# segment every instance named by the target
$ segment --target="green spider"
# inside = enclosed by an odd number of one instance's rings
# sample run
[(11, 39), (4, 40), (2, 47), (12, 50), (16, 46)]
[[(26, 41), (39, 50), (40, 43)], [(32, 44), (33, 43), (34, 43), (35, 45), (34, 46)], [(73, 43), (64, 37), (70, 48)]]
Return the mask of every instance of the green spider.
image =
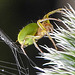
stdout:
[(42, 53), (42, 51), (38, 46), (36, 42), (41, 38), (46, 35), (48, 36), (48, 37), (52, 42), (55, 48), (57, 49), (56, 45), (52, 38), (51, 37), (48, 33), (51, 32), (53, 32), (53, 26), (50, 22), (49, 20), (55, 20), (60, 21), (58, 20), (53, 18), (49, 18), (50, 15), (55, 13), (58, 12), (62, 12), (60, 11), (64, 9), (62, 8), (55, 10), (48, 13), (43, 17), (43, 19), (38, 20), (37, 23), (31, 23), (27, 25), (19, 32), (17, 40), (21, 45), (21, 49), (23, 50), (24, 54), (26, 54), (24, 50), (24, 45), (26, 47), (30, 45), (34, 44), (37, 49)]

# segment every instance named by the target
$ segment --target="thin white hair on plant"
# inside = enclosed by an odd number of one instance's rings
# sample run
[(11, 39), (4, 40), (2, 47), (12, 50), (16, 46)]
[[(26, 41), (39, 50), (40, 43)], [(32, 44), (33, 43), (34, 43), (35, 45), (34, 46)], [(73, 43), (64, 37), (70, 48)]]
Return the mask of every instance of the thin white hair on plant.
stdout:
[(57, 26), (57, 29), (54, 29), (54, 32), (49, 34), (51, 35), (53, 39), (56, 39), (54, 40), (58, 43), (57, 44), (56, 43), (57, 47), (61, 49), (61, 51), (58, 51), (52, 48), (48, 48), (45, 44), (45, 46), (40, 46), (42, 47), (48, 51), (50, 53), (43, 53), (39, 55), (42, 55), (38, 57), (40, 58), (44, 58), (45, 60), (49, 60), (51, 61), (42, 65), (47, 65), (53, 67), (51, 68), (43, 68), (45, 69), (40, 68), (37, 67), (37, 69), (41, 70), (42, 69), (43, 73), (41, 72), (37, 74), (40, 75), (64, 75), (62, 74), (67, 75), (75, 75), (75, 12), (73, 8), (72, 8), (70, 4), (68, 4), (69, 8), (69, 10), (66, 6), (65, 8), (63, 12), (64, 12), (62, 15), (62, 20), (63, 18), (62, 23), (64, 24), (65, 28), (62, 27), (57, 25), (58, 24), (54, 24)]

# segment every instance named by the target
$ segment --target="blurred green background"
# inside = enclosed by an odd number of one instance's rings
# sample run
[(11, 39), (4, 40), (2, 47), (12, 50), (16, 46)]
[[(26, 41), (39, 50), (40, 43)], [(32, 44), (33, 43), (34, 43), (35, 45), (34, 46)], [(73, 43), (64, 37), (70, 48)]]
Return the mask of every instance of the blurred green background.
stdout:
[[(17, 36), (20, 30), (26, 25), (32, 22), (36, 22), (37, 20), (42, 18), (44, 15), (50, 11), (52, 11), (52, 10), (66, 6), (68, 6), (67, 3), (69, 3), (73, 6), (75, 4), (74, 0), (0, 0), (0, 27), (11, 39), (15, 42), (17, 40)], [(9, 61), (7, 62), (12, 62), (12, 63), (14, 62), (14, 58), (12, 53), (10, 49), (4, 42), (0, 41), (0, 60)], [(36, 59), (36, 57), (34, 56), (38, 55), (38, 51), (37, 50), (34, 46), (35, 45), (32, 45), (30, 46), (25, 49), (28, 55), (37, 65), (41, 66), (44, 62), (42, 59), (40, 62), (40, 59)], [(52, 43), (48, 41), (50, 40), (47, 39), (40, 39), (42, 40), (38, 41), (38, 44), (44, 45), (44, 44), (48, 44), (46, 45), (51, 46)], [(30, 75), (36, 75), (35, 71), (34, 71), (32, 67), (30, 70)], [(18, 46), (20, 46), (19, 43)], [(23, 60), (25, 58), (24, 56)], [(42, 42), (43, 40), (43, 43)]]

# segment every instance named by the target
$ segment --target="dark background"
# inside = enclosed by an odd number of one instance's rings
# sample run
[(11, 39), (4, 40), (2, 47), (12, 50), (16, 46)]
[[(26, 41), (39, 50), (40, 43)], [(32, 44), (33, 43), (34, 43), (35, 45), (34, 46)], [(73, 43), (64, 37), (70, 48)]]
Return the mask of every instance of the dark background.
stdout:
[[(65, 6), (69, 6), (66, 4), (69, 3), (73, 6), (73, 9), (75, 4), (74, 0), (0, 0), (0, 27), (11, 39), (15, 42), (17, 40), (17, 36), (20, 30), (26, 25), (32, 22), (36, 22), (38, 19), (42, 19), (43, 16), (47, 13), (55, 9), (60, 8)], [(12, 63), (14, 62), (14, 58), (12, 53), (10, 49), (4, 42), (0, 41), (0, 60), (9, 61), (7, 62), (12, 62)], [(42, 63), (44, 63), (44, 61), (36, 58), (35, 56), (38, 55), (38, 50), (33, 46), (35, 45), (30, 45), (32, 46), (29, 46), (25, 49), (28, 55), (38, 66), (42, 66)], [(47, 44), (49, 47), (53, 47), (51, 42), (46, 38), (42, 38), (44, 39), (40, 39), (38, 42), (38, 44), (45, 45), (43, 44)], [(34, 68), (30, 68), (30, 75), (36, 75), (33, 69)], [(20, 46), (19, 43), (18, 46)], [(25, 58), (24, 56), (23, 60)], [(54, 15), (53, 17), (55, 17)]]

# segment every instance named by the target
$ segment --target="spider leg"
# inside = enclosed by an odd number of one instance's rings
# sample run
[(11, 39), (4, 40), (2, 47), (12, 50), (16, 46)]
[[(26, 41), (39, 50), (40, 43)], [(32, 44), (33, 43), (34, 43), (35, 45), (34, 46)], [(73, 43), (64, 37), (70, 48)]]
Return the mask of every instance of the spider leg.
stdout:
[(64, 10), (64, 8), (60, 8), (58, 9), (57, 9), (47, 13), (43, 18), (47, 18), (51, 15), (62, 10)]
[[(53, 20), (61, 22), (61, 20), (60, 19), (50, 18), (44, 18), (46, 19), (41, 19), (37, 21), (37, 25), (38, 24), (40, 24), (41, 22), (49, 20)], [(39, 22), (40, 22), (40, 23), (39, 23)]]
[[(49, 20), (53, 20), (57, 21), (62, 22), (62, 20), (53, 18), (44, 18), (46, 19), (41, 19), (37, 21), (38, 26), (41, 28), (41, 29), (46, 31), (45, 27), (43, 26), (41, 22), (43, 22)], [(51, 22), (50, 25), (52, 25)]]
[(46, 19), (41, 19), (37, 21), (38, 26), (43, 30), (47, 31), (46, 30), (44, 26), (43, 26), (41, 22), (49, 20), (53, 20), (57, 21), (62, 22), (61, 20), (53, 18), (44, 18)]
[(60, 8), (55, 10), (54, 10), (46, 14), (43, 18), (43, 19), (37, 21), (37, 25), (38, 24), (40, 28), (45, 30), (44, 26), (40, 23), (44, 21), (45, 21), (50, 24), (51, 24), (49, 20), (51, 20), (62, 21), (54, 18), (49, 18), (49, 16), (57, 12), (63, 13), (64, 12), (60, 10), (64, 10), (64, 8)]
[[(55, 10), (54, 10), (46, 14), (43, 18), (43, 19), (48, 18), (49, 18), (49, 16), (57, 12), (58, 12), (62, 13), (59, 11), (64, 10), (64, 8), (60, 8)], [(48, 20), (45, 22), (50, 23), (50, 21)]]
[(42, 53), (44, 52), (39, 48), (39, 47), (36, 42), (34, 38), (33, 37), (33, 42), (35, 47)]
[(46, 34), (53, 44), (56, 50), (58, 50), (54, 41), (48, 33), (46, 33)]
[(22, 45), (21, 43), (21, 48), (24, 54), (27, 56), (26, 51), (25, 53), (24, 47), (25, 39)]
[(28, 59), (30, 64), (32, 67), (36, 67), (37, 66), (28, 56), (25, 51), (23, 47), (25, 42), (25, 39), (23, 43), (21, 46), (21, 48), (24, 54)]

